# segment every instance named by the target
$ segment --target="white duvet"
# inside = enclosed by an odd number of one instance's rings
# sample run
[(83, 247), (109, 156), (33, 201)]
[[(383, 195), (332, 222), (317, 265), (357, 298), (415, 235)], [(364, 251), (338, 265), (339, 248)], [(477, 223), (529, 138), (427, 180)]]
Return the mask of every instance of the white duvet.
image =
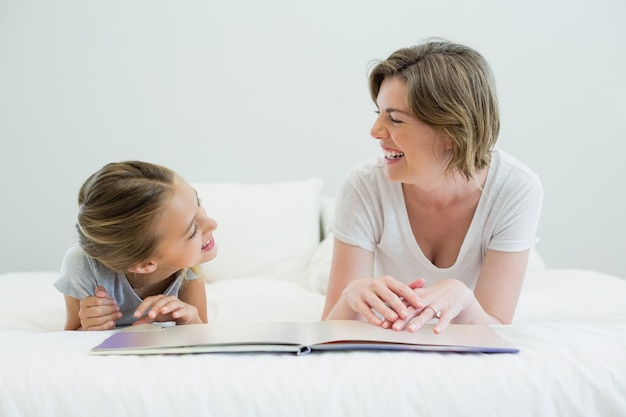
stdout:
[[(626, 281), (592, 271), (543, 269), (528, 273), (513, 325), (492, 327), (521, 350), (518, 354), (467, 354), (412, 352), (319, 352), (304, 357), (285, 354), (213, 354), (158, 356), (91, 356), (88, 352), (112, 332), (61, 332), (65, 315), (62, 296), (51, 286), (57, 273), (17, 273), (0, 275), (3, 294), (0, 308), (0, 416), (345, 416), (626, 416)], [(207, 284), (210, 321), (312, 321), (320, 318), (324, 296), (291, 281), (250, 277)]]

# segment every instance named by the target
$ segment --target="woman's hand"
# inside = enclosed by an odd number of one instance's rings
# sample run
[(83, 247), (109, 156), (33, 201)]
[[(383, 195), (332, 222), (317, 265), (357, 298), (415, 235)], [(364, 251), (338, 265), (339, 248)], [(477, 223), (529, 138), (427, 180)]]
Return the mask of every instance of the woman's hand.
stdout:
[(358, 314), (371, 324), (387, 328), (394, 322), (411, 318), (409, 308), (421, 310), (426, 306), (414, 289), (424, 286), (424, 279), (417, 280), (407, 285), (388, 275), (377, 279), (369, 278), (356, 279), (350, 282), (342, 293), (340, 302), (345, 302), (349, 308)]
[(391, 329), (399, 331), (406, 329), (410, 332), (415, 332), (433, 318), (438, 318), (438, 322), (433, 329), (435, 333), (440, 333), (444, 331), (453, 320), (459, 318), (468, 309), (477, 303), (472, 292), (466, 285), (459, 281), (454, 279), (448, 279), (439, 282), (428, 287), (416, 288), (415, 292), (419, 297), (423, 303), (423, 308), (416, 308), (412, 306), (407, 306), (409, 313), (407, 317), (396, 320), (391, 325)]
[(479, 276), (473, 291), (462, 282), (454, 279), (447, 279), (427, 287), (415, 289), (416, 293), (424, 303), (424, 308), (418, 309), (408, 306), (409, 318), (399, 319), (391, 325), (394, 330), (401, 330), (416, 331), (431, 319), (436, 318), (436, 312), (440, 312), (439, 322), (434, 328), (434, 333), (440, 333), (446, 329), (450, 323), (471, 324), (511, 324), (523, 282), (530, 251), (514, 252), (504, 252), (488, 250)]
[(80, 319), (80, 328), (84, 330), (109, 330), (115, 328), (115, 322), (123, 316), (114, 299), (110, 296), (102, 286), (98, 286), (95, 290), (95, 296), (86, 297), (80, 301), (78, 315)]
[(187, 324), (196, 324), (203, 323), (195, 306), (184, 302), (175, 296), (166, 296), (161, 294), (159, 295), (146, 297), (135, 311), (134, 316), (139, 319), (132, 324), (136, 325), (157, 322), (175, 321), (178, 325)]

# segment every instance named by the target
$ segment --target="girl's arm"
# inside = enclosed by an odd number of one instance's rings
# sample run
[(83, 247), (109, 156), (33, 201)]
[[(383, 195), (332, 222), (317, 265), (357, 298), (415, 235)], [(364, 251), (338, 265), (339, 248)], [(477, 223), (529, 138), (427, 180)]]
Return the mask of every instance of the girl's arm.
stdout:
[(95, 290), (96, 295), (86, 297), (80, 300), (65, 294), (66, 314), (66, 319), (65, 330), (107, 330), (115, 328), (115, 321), (122, 317), (119, 309), (112, 297), (111, 298), (104, 288), (99, 286)]
[(64, 295), (66, 310), (66, 319), (65, 323), (64, 330), (76, 330), (80, 329), (81, 325), (79, 314), (80, 306), (80, 300), (70, 296)]
[(179, 291), (179, 299), (184, 302), (192, 305), (196, 307), (200, 320), (204, 323), (208, 323), (207, 312), (207, 307), (205, 286), (203, 277), (201, 275), (196, 278), (197, 279), (184, 281)]
[(174, 320), (178, 324), (198, 324), (207, 322), (206, 295), (204, 281), (201, 276), (193, 280), (185, 280), (181, 286), (177, 295), (167, 295), (161, 294), (145, 297), (133, 314), (137, 319), (132, 325), (136, 325), (148, 323), (170, 321)]

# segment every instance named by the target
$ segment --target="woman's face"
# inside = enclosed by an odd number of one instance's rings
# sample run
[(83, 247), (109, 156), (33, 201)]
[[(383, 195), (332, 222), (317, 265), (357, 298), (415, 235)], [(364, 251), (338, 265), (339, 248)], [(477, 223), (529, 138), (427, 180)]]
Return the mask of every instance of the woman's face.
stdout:
[(217, 250), (212, 233), (217, 227), (216, 221), (208, 217), (205, 210), (201, 205), (195, 190), (182, 179), (176, 178), (174, 186), (175, 190), (171, 200), (161, 216), (158, 225), (160, 240), (157, 250), (156, 261), (159, 268), (168, 268), (175, 270), (192, 267), (211, 260), (217, 255)]
[(452, 144), (449, 138), (442, 132), (415, 118), (409, 109), (406, 99), (406, 86), (405, 82), (395, 77), (383, 79), (377, 98), (378, 115), (370, 132), (373, 137), (379, 141), (385, 156), (388, 178), (392, 181), (415, 184), (426, 189), (431, 189), (437, 186), (443, 177), (442, 175), (451, 157)]

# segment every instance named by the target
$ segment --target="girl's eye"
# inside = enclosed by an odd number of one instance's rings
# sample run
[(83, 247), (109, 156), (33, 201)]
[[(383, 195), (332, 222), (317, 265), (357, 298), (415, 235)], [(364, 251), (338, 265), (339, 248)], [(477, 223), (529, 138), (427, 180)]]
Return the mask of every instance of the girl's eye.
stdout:
[(194, 223), (194, 229), (190, 237), (189, 238), (189, 239), (193, 239), (197, 234), (198, 230), (198, 228), (197, 224)]

